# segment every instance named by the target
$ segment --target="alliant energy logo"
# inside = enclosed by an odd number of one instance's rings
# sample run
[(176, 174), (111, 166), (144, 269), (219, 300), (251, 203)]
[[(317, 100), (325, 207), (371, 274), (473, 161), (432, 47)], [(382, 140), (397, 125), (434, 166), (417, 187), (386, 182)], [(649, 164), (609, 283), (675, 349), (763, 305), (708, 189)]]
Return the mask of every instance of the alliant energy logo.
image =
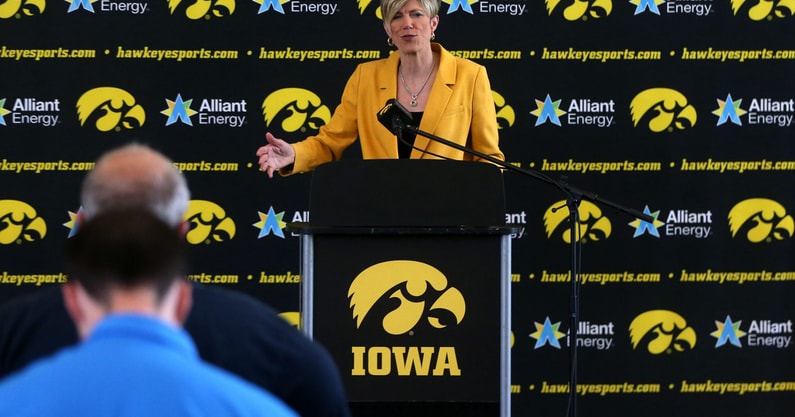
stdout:
[(534, 322), (535, 331), (529, 335), (532, 339), (537, 339), (533, 349), (538, 349), (548, 344), (549, 345), (560, 350), (561, 346), (559, 340), (567, 335), (566, 333), (560, 332), (559, 329), (561, 323), (559, 322), (552, 323), (547, 315), (543, 323)]
[(653, 132), (658, 132), (680, 130), (691, 128), (696, 124), (697, 114), (695, 107), (688, 103), (688, 99), (681, 93), (673, 89), (660, 87), (644, 90), (633, 98), (630, 105), (631, 116), (635, 127), (641, 125), (646, 126)]
[(331, 113), (329, 109), (316, 94), (309, 90), (298, 88), (285, 88), (273, 92), (266, 97), (261, 105), (265, 122), (268, 127), (277, 126), (287, 133), (300, 132), (306, 134), (317, 133), (320, 127), (330, 121)]
[(234, 238), (236, 230), (235, 222), (228, 216), (223, 208), (214, 202), (205, 200), (191, 200), (187, 211), (185, 215), (185, 219), (189, 224), (190, 228), (186, 236), (188, 242), (195, 245), (203, 243), (208, 244), (228, 241)]
[[(354, 278), (348, 292), (353, 318), (358, 329), (365, 325), (374, 313), (376, 322), (372, 322), (388, 334), (403, 335), (430, 328), (440, 329), (461, 323), (465, 316), (466, 304), (463, 295), (457, 288), (450, 286), (446, 277), (441, 271), (425, 263), (406, 260), (393, 260), (379, 263), (368, 267)], [(461, 376), (461, 371), (454, 346), (352, 346), (353, 362), (351, 376), (385, 376), (394, 373), (398, 375), (435, 376)]]
[(46, 5), (46, 0), (8, 0), (0, 4), (0, 19), (17, 18), (25, 16), (35, 16), (40, 15), (44, 12)]
[(60, 99), (44, 99), (29, 97), (24, 98), (8, 99), (6, 98), (0, 99), (0, 126), (7, 126), (11, 125), (28, 126), (55, 127), (61, 120)]
[(789, 127), (793, 125), (793, 118), (795, 115), (795, 99), (775, 100), (771, 98), (752, 98), (748, 106), (747, 117), (747, 121), (749, 125), (765, 125), (783, 127)]
[(577, 0), (573, 2), (558, 0), (546, 0), (546, 6), (547, 12), (551, 17), (555, 13), (561, 13), (564, 18), (569, 21), (588, 20), (589, 18), (596, 19), (605, 17), (610, 15), (613, 8), (613, 4), (612, 0), (593, 0), (589, 1)]
[(504, 97), (500, 94), (492, 90), (492, 95), (496, 108), (498, 125), (500, 130), (511, 127), (515, 122), (516, 116), (513, 107), (509, 105)]
[(714, 7), (713, 0), (629, 0), (635, 7), (634, 14), (650, 13), (652, 14), (661, 15), (661, 12), (668, 15), (683, 15), (706, 16), (714, 12)]
[(752, 21), (772, 20), (776, 18), (790, 18), (795, 15), (795, 3), (790, 0), (731, 0), (732, 9), (735, 16), (742, 15), (749, 17)]
[(98, 87), (88, 91), (79, 97), (76, 107), (81, 126), (92, 125), (99, 131), (106, 132), (114, 130), (118, 132), (124, 129), (135, 129), (143, 126), (145, 119), (145, 113), (144, 109), (129, 92), (115, 87)]
[(35, 208), (23, 201), (6, 199), (0, 200), (0, 222), (3, 226), (0, 230), (0, 245), (28, 243), (42, 240), (46, 236), (47, 230), (46, 222), (38, 214)]
[[(609, 219), (604, 215), (599, 207), (588, 201), (581, 201), (578, 208), (579, 224), (575, 231), (575, 236), (577, 240), (585, 243), (588, 241), (602, 241), (608, 239), (612, 231), (612, 225)], [(544, 223), (547, 237), (551, 239), (555, 235), (559, 236), (565, 243), (571, 243), (571, 230), (568, 226), (569, 212), (564, 199), (551, 205), (546, 211), (544, 215)]]
[(558, 126), (562, 126), (561, 120), (569, 126), (590, 126), (604, 128), (612, 126), (615, 121), (615, 103), (612, 99), (604, 100), (596, 100), (588, 98), (575, 98), (569, 101), (567, 105), (562, 105), (562, 99), (553, 100), (548, 93), (543, 101), (536, 99), (535, 101), (537, 108), (529, 114), (536, 116), (535, 127), (548, 122)]
[(82, 205), (76, 212), (68, 211), (69, 220), (68, 222), (61, 224), (68, 229), (69, 229), (68, 238), (72, 237), (76, 234), (79, 229), (78, 221), (79, 215), (82, 211)]
[(476, 11), (482, 14), (498, 14), (514, 16), (521, 16), (527, 12), (527, 5), (525, 0), (502, 0), (497, 2), (486, 0), (441, 0), (445, 3), (449, 5), (447, 14), (458, 12), (464, 12), (472, 15)]
[(751, 347), (764, 347), (780, 349), (784, 349), (792, 346), (792, 337), (793, 333), (792, 324), (792, 320), (781, 321), (767, 320), (752, 320), (749, 325), (746, 332), (742, 330), (742, 320), (733, 321), (729, 315), (722, 321), (715, 321), (716, 330), (709, 334), (716, 338), (715, 348), (719, 348), (728, 344), (741, 349), (743, 346), (741, 338), (745, 337), (746, 346)]
[(285, 237), (283, 230), (286, 226), (286, 222), (283, 221), (284, 211), (276, 213), (272, 206), (270, 206), (266, 214), (258, 211), (259, 221), (252, 225), (259, 230), (257, 238), (260, 239), (271, 234), (284, 239)]
[[(580, 321), (577, 326), (576, 339), (577, 347), (601, 350), (605, 350), (614, 347), (615, 326), (612, 322), (604, 323), (596, 323), (588, 321)], [(531, 333), (530, 337), (536, 340), (534, 349), (538, 349), (546, 345), (559, 349), (561, 348), (560, 339), (564, 339), (567, 346), (571, 346), (571, 330), (567, 333), (559, 332), (560, 322), (552, 323), (547, 315), (543, 323), (534, 322), (535, 332)]]
[[(340, 11), (339, 4), (337, 3), (311, 1), (313, 2), (294, 0), (252, 0), (256, 3), (260, 5), (257, 13), (260, 14), (270, 11), (276, 12), (284, 15), (287, 11), (298, 14), (318, 14), (326, 16), (335, 14)], [(360, 11), (363, 9), (360, 3)]]
[[(103, 0), (66, 0), (69, 5), (66, 13), (71, 13), (81, 9), (91, 13), (99, 12), (106, 13), (118, 13), (136, 15), (141, 15), (150, 10), (148, 2), (134, 2)], [(98, 3), (95, 7), (94, 3)]]
[(754, 243), (779, 241), (792, 238), (795, 233), (795, 221), (783, 205), (771, 199), (763, 198), (751, 198), (740, 202), (731, 208), (728, 217), (730, 230), (733, 238), (744, 237), (750, 242)]
[(648, 352), (654, 355), (665, 353), (681, 352), (693, 349), (696, 344), (697, 337), (693, 328), (689, 326), (684, 318), (676, 312), (665, 310), (650, 310), (635, 317), (629, 326), (631, 344), (634, 350), (645, 347)]
[(230, 16), (235, 12), (236, 4), (236, 0), (168, 0), (168, 5), (171, 15), (182, 14), (190, 20), (201, 20), (199, 19), (210, 20), (213, 18), (221, 18)]
[(743, 126), (740, 117), (746, 114), (746, 110), (741, 108), (742, 99), (734, 100), (730, 94), (728, 94), (726, 100), (717, 99), (718, 104), (718, 108), (711, 113), (718, 117), (717, 126), (720, 126), (728, 122), (732, 123), (739, 126)]
[(661, 237), (661, 233), (666, 237), (679, 237), (700, 239), (704, 239), (708, 237), (712, 234), (712, 213), (710, 210), (699, 212), (682, 209), (669, 210), (667, 214), (662, 217), (665, 221), (658, 220), (660, 217), (660, 211), (651, 212), (647, 205), (644, 210), (644, 214), (651, 216), (655, 221), (652, 223), (638, 219), (628, 224), (636, 229), (633, 238), (646, 234), (656, 237)]
[(219, 98), (204, 98), (199, 101), (198, 111), (191, 108), (193, 104), (193, 99), (184, 100), (179, 93), (174, 100), (165, 99), (168, 107), (160, 112), (167, 117), (165, 125), (169, 126), (175, 123), (180, 122), (189, 126), (193, 126), (193, 121), (192, 116), (196, 115), (196, 120), (199, 125), (220, 126), (232, 127), (233, 128), (241, 127), (246, 124), (247, 102), (244, 100), (230, 100)]

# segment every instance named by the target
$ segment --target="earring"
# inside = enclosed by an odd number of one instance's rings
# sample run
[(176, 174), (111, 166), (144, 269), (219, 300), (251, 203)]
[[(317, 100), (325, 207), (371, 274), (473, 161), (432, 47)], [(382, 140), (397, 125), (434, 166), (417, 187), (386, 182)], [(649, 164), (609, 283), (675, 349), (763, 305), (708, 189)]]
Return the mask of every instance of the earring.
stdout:
[(431, 40), (435, 40), (435, 32), (433, 32), (431, 38)]
[(388, 46), (392, 47), (393, 45), (394, 47), (393, 39), (392, 41), (391, 37), (388, 37), (387, 42)]

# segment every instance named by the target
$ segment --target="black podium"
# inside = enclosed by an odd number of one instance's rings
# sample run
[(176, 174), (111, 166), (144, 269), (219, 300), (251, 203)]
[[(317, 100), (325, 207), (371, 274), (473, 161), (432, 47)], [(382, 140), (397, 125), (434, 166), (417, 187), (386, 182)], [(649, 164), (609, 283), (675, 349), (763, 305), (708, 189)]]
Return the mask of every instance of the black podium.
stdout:
[(310, 223), (289, 223), (288, 229), (301, 235), (301, 307), (303, 331), (327, 348), (339, 367), (354, 417), (509, 416), (510, 408), (510, 235), (514, 230), (505, 224), (504, 190), (501, 170), (490, 163), (431, 160), (358, 160), (324, 164), (313, 171), (310, 199)]

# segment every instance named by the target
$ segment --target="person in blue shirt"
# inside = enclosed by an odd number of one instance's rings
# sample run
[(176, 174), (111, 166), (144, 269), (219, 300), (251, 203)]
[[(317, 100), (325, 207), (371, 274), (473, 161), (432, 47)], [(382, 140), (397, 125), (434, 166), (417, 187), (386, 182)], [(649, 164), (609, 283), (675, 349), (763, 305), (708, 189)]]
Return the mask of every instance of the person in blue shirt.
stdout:
[(228, 372), (202, 361), (190, 336), (181, 327), (191, 308), (191, 284), (184, 278), (187, 261), (187, 244), (183, 235), (148, 211), (140, 209), (107, 210), (84, 222), (75, 236), (66, 241), (64, 259), (69, 278), (62, 288), (66, 307), (83, 342), (40, 361), (0, 383), (0, 416), (118, 416), (206, 416), (210, 417), (245, 416), (295, 417), (296, 413), (273, 395)]
[[(240, 291), (193, 283), (193, 306), (183, 327), (194, 340), (202, 359), (237, 375), (275, 395), (303, 417), (350, 417), (350, 412), (338, 369), (328, 352), (281, 318), (272, 307)], [(81, 192), (81, 221), (107, 210), (123, 207), (148, 209), (175, 229), (185, 232), (188, 226), (183, 219), (191, 196), (185, 178), (170, 159), (145, 144), (130, 143), (111, 150), (102, 155), (84, 180)], [(10, 300), (0, 306), (0, 380), (16, 373), (37, 360), (51, 355), (63, 348), (75, 345), (78, 341), (77, 332), (65, 308), (60, 286), (52, 285)]]

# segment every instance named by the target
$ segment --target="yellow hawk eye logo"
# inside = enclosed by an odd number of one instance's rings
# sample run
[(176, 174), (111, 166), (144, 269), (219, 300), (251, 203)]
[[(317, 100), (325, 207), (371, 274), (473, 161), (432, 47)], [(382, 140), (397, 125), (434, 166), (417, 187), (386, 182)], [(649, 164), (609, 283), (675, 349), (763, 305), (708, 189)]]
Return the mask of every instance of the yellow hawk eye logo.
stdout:
[[(576, 235), (577, 241), (583, 238), (593, 241), (599, 241), (607, 239), (610, 235), (612, 230), (612, 224), (608, 218), (603, 216), (601, 209), (593, 203), (588, 201), (581, 201), (578, 208), (578, 214), (580, 223)], [(544, 220), (545, 228), (548, 238), (551, 238), (553, 234), (559, 233), (563, 241), (567, 243), (571, 243), (571, 239), (570, 228), (566, 227), (568, 223), (569, 212), (564, 199), (551, 205), (546, 211), (544, 215)]]
[(187, 211), (185, 215), (185, 219), (189, 224), (190, 228), (186, 236), (187, 240), (190, 244), (194, 244), (220, 242), (229, 241), (235, 236), (236, 228), (234, 221), (226, 215), (225, 210), (214, 202), (203, 200), (191, 200)]
[[(358, 7), (360, 15), (364, 15), (367, 8), (372, 2), (372, 0), (357, 0)], [(374, 15), (380, 20), (383, 20), (382, 12), (380, 6), (376, 3)]]
[(501, 130), (505, 128), (513, 126), (516, 118), (514, 109), (509, 105), (507, 103), (504, 97), (498, 93), (492, 90), (492, 96), (495, 103), (499, 128)]
[(731, 0), (731, 5), (734, 15), (739, 14), (745, 5), (749, 5), (747, 14), (750, 19), (755, 21), (759, 21), (767, 19), (771, 20), (774, 18), (788, 18), (795, 15), (795, 1), (791, 0)]
[(185, 16), (192, 20), (198, 20), (203, 18), (208, 20), (213, 17), (220, 18), (232, 15), (235, 10), (236, 4), (235, 0), (196, 0), (191, 4), (185, 6), (188, 3), (181, 0), (168, 0), (169, 11), (173, 15), (180, 5), (185, 7)]
[(22, 12), (26, 16), (40, 15), (44, 12), (46, 5), (46, 0), (8, 0), (0, 4), (0, 19), (6, 19), (14, 17), (19, 17), (18, 12)]
[[(585, 20), (589, 17), (595, 19), (608, 16), (612, 11), (612, 0), (572, 0), (574, 1), (563, 9), (563, 15), (566, 20), (570, 21), (574, 21), (582, 19)], [(546, 0), (547, 14), (551, 16), (555, 9), (561, 4), (562, 0)]]
[(643, 342), (648, 341), (646, 346), (649, 353), (657, 355), (666, 352), (671, 353), (672, 349), (679, 352), (695, 348), (696, 342), (696, 334), (693, 328), (689, 327), (682, 316), (672, 311), (664, 310), (650, 310), (639, 315), (630, 323), (630, 339), (634, 350)]
[(34, 208), (23, 201), (6, 199), (0, 201), (0, 244), (5, 245), (13, 243), (33, 242), (42, 239), (46, 236), (47, 228), (45, 221), (39, 216)]
[(393, 335), (405, 334), (415, 328), (424, 317), (433, 328), (443, 328), (453, 324), (460, 324), (464, 317), (466, 308), (464, 297), (459, 290), (448, 285), (447, 278), (437, 269), (424, 263), (406, 260), (395, 260), (375, 264), (362, 271), (352, 282), (349, 288), (348, 295), (356, 327), (359, 329), (370, 312), (394, 305), (397, 301), (397, 306), (384, 314), (381, 324), (386, 332)]
[(136, 98), (126, 91), (115, 87), (99, 87), (90, 90), (81, 95), (77, 102), (77, 109), (78, 117), (81, 127), (91, 122), (99, 131), (106, 132), (113, 130), (118, 131), (122, 129), (134, 129), (143, 126), (145, 119), (145, 112), (142, 106), (136, 103)]
[(730, 211), (728, 217), (732, 237), (736, 237), (741, 231), (745, 231), (745, 236), (751, 243), (757, 243), (765, 241), (780, 240), (791, 238), (795, 235), (795, 222), (793, 218), (781, 204), (773, 200), (762, 198), (751, 198), (743, 201), (735, 205)]
[(682, 130), (692, 127), (696, 124), (697, 117), (696, 108), (689, 104), (687, 98), (681, 93), (675, 90), (667, 88), (651, 88), (640, 93), (632, 99), (630, 107), (632, 120), (636, 128), (642, 120), (648, 120), (648, 128), (654, 132)]
[(263, 115), (267, 127), (280, 121), (282, 130), (289, 133), (301, 131), (303, 133), (316, 131), (330, 120), (331, 112), (327, 106), (323, 105), (319, 96), (309, 90), (298, 88), (285, 88), (273, 92), (265, 98), (262, 104)]

